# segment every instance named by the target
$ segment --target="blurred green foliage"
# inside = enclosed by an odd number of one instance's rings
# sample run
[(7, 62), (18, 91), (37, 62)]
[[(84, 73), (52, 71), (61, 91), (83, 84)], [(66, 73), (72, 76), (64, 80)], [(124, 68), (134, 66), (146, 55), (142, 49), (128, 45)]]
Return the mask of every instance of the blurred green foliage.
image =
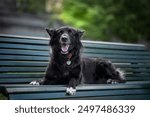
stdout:
[(149, 29), (150, 23), (150, 9), (149, 4), (150, 6), (150, 0), (63, 0), (63, 7), (59, 17), (66, 24), (71, 25), (75, 27), (85, 29), (86, 31), (86, 37), (88, 37), (97, 40), (101, 39), (102, 40), (109, 40), (113, 38), (122, 39), (123, 41), (130, 42), (135, 42), (139, 39), (150, 39), (150, 27)]
[[(45, 9), (47, 4), (48, 5), (49, 3), (49, 8), (51, 9), (50, 20), (51, 23), (58, 20), (55, 19), (57, 18), (57, 14), (59, 14), (59, 19), (65, 23), (66, 25), (70, 25), (75, 27), (78, 28), (84, 29), (86, 32), (86, 38), (89, 38), (97, 40), (102, 40), (109, 41), (113, 39), (118, 39), (127, 42), (136, 42), (140, 39), (145, 39), (150, 40), (150, 27), (149, 29), (150, 23), (150, 0), (55, 0), (16, 0), (19, 12), (26, 12), (34, 14), (38, 14), (46, 12)], [(59, 7), (55, 7), (56, 3), (58, 3), (62, 4), (62, 8), (60, 9)]]

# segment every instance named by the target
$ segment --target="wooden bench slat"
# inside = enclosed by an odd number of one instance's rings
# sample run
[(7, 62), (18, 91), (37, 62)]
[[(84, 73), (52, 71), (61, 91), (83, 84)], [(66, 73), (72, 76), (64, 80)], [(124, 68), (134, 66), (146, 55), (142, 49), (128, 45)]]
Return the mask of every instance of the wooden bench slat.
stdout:
[[(38, 78), (25, 78), (19, 77), (21, 78), (13, 78), (13, 81), (12, 78), (2, 78), (0, 79), (0, 83), (4, 85), (5, 84), (9, 84), (7, 83), (12, 84), (19, 84), (17, 83), (21, 84), (21, 83), (25, 84), (26, 83), (27, 84), (34, 80), (38, 80)], [(40, 77), (39, 79), (41, 79)]]
[(19, 84), (17, 83), (21, 84), (25, 84), (26, 83), (27, 84), (34, 80), (39, 80), (42, 78), (33, 78), (35, 77), (29, 78), (25, 78), (19, 77), (21, 78), (12, 78), (14, 79), (10, 78), (1, 78), (0, 80), (0, 84), (4, 84), (2, 85), (7, 84), (9, 83), (10, 84)]
[[(128, 85), (126, 84), (116, 84), (114, 85), (110, 84), (106, 85), (100, 84), (98, 85), (83, 85), (83, 86), (81, 85), (77, 87), (77, 90), (80, 91), (88, 91), (93, 90), (91, 91), (104, 90), (109, 90), (120, 89), (118, 90), (125, 89), (132, 89), (130, 88), (135, 89), (148, 88), (148, 89), (150, 88), (150, 84), (139, 84), (141, 85), (133, 84)], [(23, 93), (38, 92), (54, 92), (61, 91), (65, 92), (66, 88), (66, 86), (55, 87), (51, 87), (51, 84), (49, 88), (49, 85), (45, 85), (47, 86), (36, 87), (38, 86), (34, 87), (35, 86), (27, 87), (23, 87), (21, 86), (17, 88), (13, 87), (14, 88), (9, 88), (6, 90), (10, 93)]]
[(117, 67), (126, 68), (150, 68), (150, 64), (120, 64), (114, 63)]
[(15, 44), (10, 44), (6, 43), (5, 45), (5, 43), (1, 43), (0, 46), (0, 48), (4, 49), (4, 48), (8, 49), (6, 48), (13, 49), (21, 49), (34, 50), (45, 50), (43, 51), (49, 50), (49, 47), (47, 46), (34, 45), (30, 45), (20, 44), (21, 45)]
[(140, 77), (138, 78), (142, 77), (140, 78), (145, 77), (149, 77), (150, 75), (149, 73), (134, 73), (136, 74), (133, 73), (131, 74), (126, 74), (126, 77)]
[(98, 44), (88, 43), (84, 44), (83, 42), (83, 46), (85, 47), (92, 48), (96, 48), (100, 49), (101, 48), (106, 49), (104, 48), (109, 49), (107, 48), (111, 49), (124, 50), (140, 50), (138, 51), (142, 50), (146, 50), (144, 46), (127, 46), (129, 45), (126, 46), (120, 45), (106, 44)]
[(15, 67), (19, 66), (26, 67), (26, 66), (30, 66), (35, 67), (33, 66), (39, 67), (37, 66), (42, 67), (46, 67), (48, 64), (48, 62), (42, 62), (41, 61), (39, 62), (40, 61), (36, 62), (31, 61), (33, 62), (27, 61), (5, 61), (7, 60), (0, 62), (0, 65), (3, 66), (17, 66)]
[(43, 73), (37, 72), (39, 73), (20, 73), (22, 74), (15, 73), (11, 73), (7, 74), (9, 73), (5, 74), (0, 74), (0, 78), (12, 78), (13, 81), (13, 78), (25, 78), (29, 77), (36, 78), (40, 78), (44, 76), (44, 71)]
[[(141, 95), (137, 94), (135, 95), (123, 95), (119, 96), (121, 95), (117, 96), (118, 95), (114, 96), (108, 96), (94, 97), (90, 98), (92, 97), (84, 97), (76, 98), (78, 100), (82, 100), (86, 99), (87, 100), (92, 100), (90, 99), (95, 100), (149, 100), (150, 98), (149, 99), (150, 95), (148, 94), (141, 94), (143, 95), (139, 94)], [(70, 98), (73, 99), (74, 99), (74, 98)]]
[(69, 98), (67, 99), (71, 98), (86, 97), (84, 98), (89, 97), (96, 97), (105, 96), (120, 95), (124, 95), (139, 94), (150, 94), (150, 90), (148, 89), (133, 89), (125, 90), (121, 89), (123, 90), (108, 90), (102, 91), (104, 90), (100, 91), (91, 91), (85, 92), (87, 91), (83, 92), (85, 91), (78, 91), (75, 96), (66, 96), (64, 92), (57, 92), (59, 91), (52, 93), (54, 92), (46, 93), (35, 93), (35, 94), (33, 93), (29, 94), (31, 93), (23, 94), (11, 94), (10, 93), (9, 98), (14, 100), (15, 99), (54, 99)]
[(8, 49), (0, 49), (0, 54), (3, 55), (1, 54), (6, 55), (26, 55), (39, 56), (45, 56), (49, 57), (49, 52), (47, 51), (37, 51), (33, 50), (35, 51), (31, 50), (22, 50)]
[(96, 49), (84, 48), (82, 51), (85, 53), (91, 53), (95, 54), (93, 53), (100, 54), (110, 54), (125, 55), (140, 55), (149, 56), (150, 54), (148, 51), (146, 51), (132, 50), (128, 51), (130, 50), (119, 50), (105, 49), (98, 49), (94, 48)]
[(144, 59), (148, 59), (149, 61), (150, 57), (150, 56), (139, 56), (133, 55), (135, 56), (131, 55), (126, 56), (128, 55), (116, 55), (110, 54), (112, 55), (108, 54), (95, 54), (87, 53), (89, 54), (84, 53), (83, 56), (87, 56), (96, 57), (111, 58), (114, 59), (112, 58), (126, 59), (141, 59), (139, 60)]
[(123, 70), (126, 72), (141, 72), (139, 73), (143, 72), (146, 73), (150, 73), (150, 69), (140, 68), (134, 69), (128, 68), (124, 69), (126, 68), (122, 69)]
[(20, 72), (24, 71), (29, 72), (41, 72), (39, 71), (43, 72), (47, 69), (44, 67), (43, 68), (37, 67), (39, 68), (35, 67), (34, 68), (32, 67), (0, 67), (0, 72)]
[[(110, 57), (110, 60), (114, 63), (137, 63), (135, 64), (140, 63), (148, 63), (149, 65), (150, 60), (138, 60), (134, 59), (136, 60), (132, 59), (131, 60), (125, 59), (111, 59)], [(107, 59), (109, 59), (108, 57)], [(87, 57), (88, 57), (88, 56), (87, 55)]]
[(3, 37), (0, 39), (0, 43), (1, 42), (5, 43), (3, 42), (8, 43), (12, 43), (23, 44), (27, 44), (36, 45), (34, 44), (39, 45), (48, 45), (48, 40), (44, 40), (43, 38), (43, 40), (28, 38), (29, 39), (25, 38), (15, 38), (9, 37), (11, 38), (7, 37)]
[[(7, 83), (9, 84), (3, 84), (3, 87), (8, 88), (6, 89), (11, 88), (22, 88), (35, 87), (40, 87), (38, 88), (43, 87), (50, 87), (48, 88), (53, 87), (51, 88), (60, 87), (64, 87), (66, 85), (37, 85), (23, 84), (11, 84)], [(143, 82), (143, 84), (144, 84), (144, 83)], [(88, 85), (88, 84), (87, 83), (87, 85)], [(95, 85), (95, 84), (94, 83), (94, 85)], [(96, 85), (97, 87), (97, 84)]]
[(118, 46), (116, 45), (123, 46), (128, 46), (137, 47), (141, 47), (145, 48), (146, 47), (142, 44), (134, 44), (128, 43), (116, 42), (112, 42), (100, 41), (96, 41), (86, 40), (82, 40), (81, 39), (82, 43), (93, 44), (94, 45), (95, 44), (102, 45), (100, 44), (105, 45), (113, 45)]
[[(141, 77), (136, 77), (132, 76), (134, 77), (126, 77), (127, 81), (150, 81), (150, 77), (145, 77), (139, 78)], [(150, 75), (149, 74), (149, 76), (150, 76)]]
[(50, 57), (45, 57), (37, 56), (39, 57), (35, 56), (19, 56), (15, 55), (17, 56), (5, 55), (0, 55), (0, 60), (20, 60), (33, 61), (48, 61), (48, 58)]

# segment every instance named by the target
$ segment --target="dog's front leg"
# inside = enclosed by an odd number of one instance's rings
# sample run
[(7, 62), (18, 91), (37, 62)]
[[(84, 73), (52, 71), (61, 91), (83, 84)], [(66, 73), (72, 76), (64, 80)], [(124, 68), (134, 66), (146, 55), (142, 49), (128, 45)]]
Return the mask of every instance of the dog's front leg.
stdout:
[(68, 77), (72, 77), (71, 78), (69, 82), (69, 84), (66, 90), (66, 94), (71, 95), (75, 95), (76, 91), (76, 87), (79, 83), (80, 85), (80, 82), (82, 77), (81, 70), (81, 64), (79, 64), (79, 65), (72, 69)]
[(44, 79), (41, 79), (39, 80), (32, 81), (28, 84), (33, 85), (42, 85), (44, 81)]
[(73, 78), (69, 81), (69, 84), (66, 90), (66, 94), (69, 95), (75, 95), (76, 91), (77, 81), (77, 79)]

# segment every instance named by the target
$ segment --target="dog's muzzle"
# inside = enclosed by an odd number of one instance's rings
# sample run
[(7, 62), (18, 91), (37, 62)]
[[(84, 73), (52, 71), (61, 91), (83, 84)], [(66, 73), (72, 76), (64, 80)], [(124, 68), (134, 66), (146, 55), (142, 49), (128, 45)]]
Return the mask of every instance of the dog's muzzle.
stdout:
[(71, 44), (70, 39), (68, 34), (65, 33), (61, 35), (63, 36), (60, 37), (61, 51), (61, 54), (68, 54), (69, 49), (70, 45)]

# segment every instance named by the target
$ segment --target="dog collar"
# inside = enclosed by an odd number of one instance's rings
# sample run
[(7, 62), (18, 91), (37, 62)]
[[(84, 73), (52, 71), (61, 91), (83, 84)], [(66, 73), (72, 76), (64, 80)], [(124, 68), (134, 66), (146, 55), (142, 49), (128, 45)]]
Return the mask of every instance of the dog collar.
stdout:
[(66, 63), (67, 65), (71, 65), (71, 61), (69, 59)]
[(72, 56), (72, 53), (69, 53), (67, 57), (68, 59), (66, 63), (67, 65), (71, 65), (71, 60), (70, 60)]

